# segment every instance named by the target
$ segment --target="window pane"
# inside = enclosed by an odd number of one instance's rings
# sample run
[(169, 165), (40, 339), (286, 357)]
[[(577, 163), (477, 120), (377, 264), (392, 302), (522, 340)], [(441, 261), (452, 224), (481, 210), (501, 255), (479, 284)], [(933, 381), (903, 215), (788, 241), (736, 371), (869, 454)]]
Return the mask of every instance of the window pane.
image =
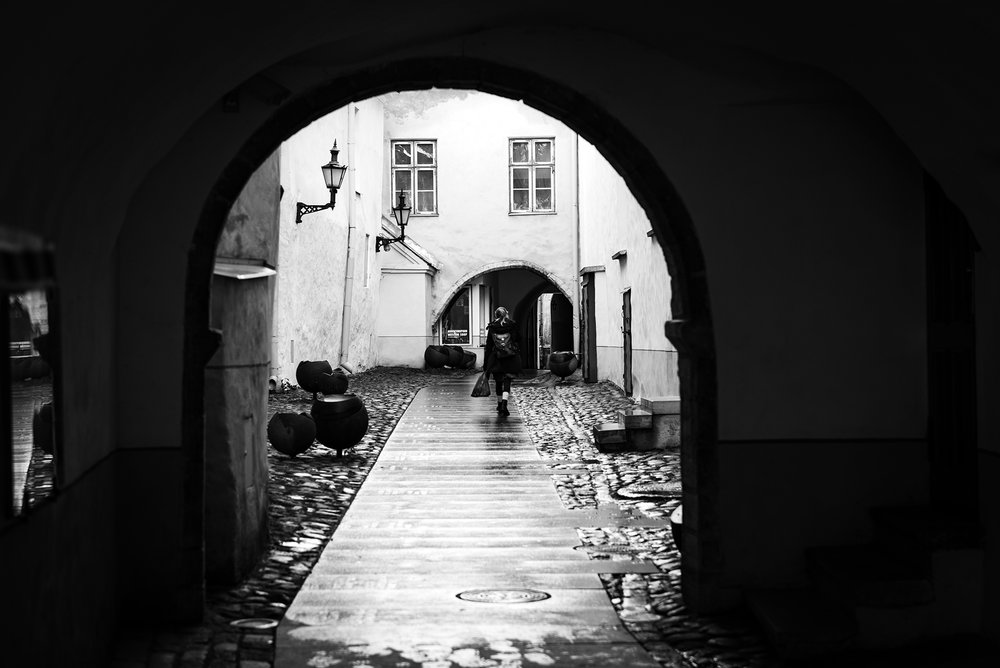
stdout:
[(524, 163), (529, 161), (529, 142), (512, 142), (512, 162), (519, 163)]
[(535, 169), (536, 187), (539, 188), (552, 188), (552, 183), (551, 174), (552, 170), (550, 167), (539, 167)]
[(434, 190), (434, 170), (417, 170), (417, 191), (426, 190)]
[(529, 170), (526, 168), (516, 168), (512, 170), (512, 187), (515, 189), (527, 189), (529, 186)]
[(470, 344), (470, 337), (469, 290), (463, 290), (450, 307), (442, 320), (442, 341), (444, 345), (465, 344)]
[(434, 143), (417, 143), (417, 164), (434, 164)]
[(394, 145), (393, 162), (397, 165), (407, 165), (412, 164), (412, 148), (410, 143), (399, 143)]
[(409, 170), (397, 170), (394, 172), (395, 178), (393, 188), (394, 192), (393, 197), (394, 201), (396, 193), (400, 190), (412, 190), (411, 173)]
[(434, 213), (434, 192), (417, 192), (417, 211), (421, 213)]
[(517, 190), (512, 193), (512, 208), (516, 211), (525, 211), (529, 209), (528, 196), (529, 194), (527, 190)]
[(547, 189), (536, 189), (536, 210), (552, 210), (551, 190)]
[(552, 162), (552, 143), (549, 141), (535, 141), (535, 162)]

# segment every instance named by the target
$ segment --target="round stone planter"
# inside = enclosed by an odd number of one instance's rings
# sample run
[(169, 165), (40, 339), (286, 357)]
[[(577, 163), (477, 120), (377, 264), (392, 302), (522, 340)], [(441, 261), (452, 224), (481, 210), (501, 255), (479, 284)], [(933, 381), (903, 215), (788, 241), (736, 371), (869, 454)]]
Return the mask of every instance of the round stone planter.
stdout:
[(268, 439), (273, 447), (280, 452), (289, 456), (294, 457), (306, 451), (312, 445), (316, 438), (317, 429), (316, 424), (311, 416), (305, 413), (276, 413), (268, 423), (267, 432)]
[(424, 357), (427, 368), (443, 368), (448, 362), (450, 357), (447, 349), (443, 346), (429, 345), (425, 350)]
[(347, 391), (349, 383), (347, 375), (340, 369), (334, 369), (332, 373), (326, 373), (320, 374), (319, 385), (319, 390), (323, 395), (343, 394)]
[(669, 519), (670, 521), (672, 538), (679, 552), (683, 549), (682, 543), (683, 531), (683, 506), (681, 505), (676, 508), (671, 514)]
[(54, 449), (53, 410), (52, 402), (47, 402), (42, 404), (39, 410), (35, 411), (33, 418), (33, 440), (34, 444), (47, 454), (52, 454)]
[(16, 381), (21, 380), (44, 378), (51, 374), (51, 369), (48, 363), (42, 358), (38, 356), (30, 357), (16, 357), (10, 359), (11, 379)]
[(447, 366), (454, 368), (462, 368), (464, 363), (464, 350), (461, 346), (453, 345), (443, 346), (447, 349), (448, 357)]
[(310, 413), (316, 424), (316, 439), (324, 445), (337, 451), (337, 457), (342, 456), (343, 450), (352, 447), (362, 440), (368, 429), (369, 417), (367, 410), (359, 397), (352, 394), (337, 394), (315, 399)]
[(315, 361), (303, 360), (298, 365), (296, 369), (296, 380), (300, 388), (308, 392), (314, 393), (321, 392), (321, 382), (323, 374), (331, 374), (333, 370), (329, 362), (325, 360), (321, 361)]
[(548, 369), (555, 375), (564, 378), (572, 374), (579, 366), (579, 360), (573, 351), (561, 351), (550, 353), (548, 360)]

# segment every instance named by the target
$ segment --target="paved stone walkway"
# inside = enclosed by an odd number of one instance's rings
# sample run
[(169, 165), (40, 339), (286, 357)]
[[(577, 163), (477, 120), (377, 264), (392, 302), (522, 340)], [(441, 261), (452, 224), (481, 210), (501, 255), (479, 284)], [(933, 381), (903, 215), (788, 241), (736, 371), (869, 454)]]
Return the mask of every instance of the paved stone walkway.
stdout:
[[(680, 463), (677, 449), (640, 452), (601, 453), (594, 447), (590, 426), (616, 420), (616, 411), (633, 405), (611, 382), (584, 383), (578, 373), (561, 382), (545, 372), (515, 381), (510, 419), (523, 422), (539, 459), (515, 464), (510, 472), (536, 471), (538, 479), (549, 475), (564, 508), (586, 518), (577, 525), (578, 550), (598, 565), (599, 578), (624, 627), (663, 668), (889, 668), (983, 668), (999, 664), (979, 639), (951, 638), (899, 651), (818, 657), (801, 665), (775, 658), (749, 613), (740, 609), (717, 615), (698, 615), (687, 609), (681, 595), (680, 556), (665, 520), (680, 502)], [(276, 661), (276, 628), (281, 621), (282, 647), (294, 613), (286, 614), (299, 594), (314, 588), (318, 574), (303, 588), (327, 545), (346, 537), (349, 524), (341, 524), (362, 492), (367, 477), (390, 460), (380, 458), (384, 446), (422, 388), (472, 381), (475, 371), (379, 367), (351, 376), (349, 390), (362, 398), (370, 414), (369, 430), (360, 443), (341, 457), (318, 443), (294, 459), (269, 448), (269, 545), (258, 565), (240, 584), (210, 589), (204, 620), (198, 625), (123, 628), (109, 656), (112, 668), (272, 668)], [(457, 665), (481, 668), (524, 668), (526, 654), (547, 661), (529, 650), (535, 645), (498, 643), (486, 653), (478, 646), (449, 654)], [(298, 389), (271, 395), (268, 413), (309, 411), (312, 395)], [(307, 657), (312, 666), (376, 666), (378, 658), (342, 661), (321, 655)], [(413, 550), (435, 534), (427, 527), (400, 538)], [(386, 480), (393, 483), (422, 461), (394, 462)], [(619, 561), (654, 563), (654, 572), (621, 572)], [(363, 579), (376, 583), (386, 574), (356, 573), (345, 576), (354, 588)], [(474, 467), (504, 481), (499, 461)], [(475, 586), (475, 582), (456, 582), (440, 590), (450, 600), (458, 586)], [(451, 460), (456, 486), (470, 478)], [(482, 399), (487, 418), (495, 421), (494, 399)], [(547, 529), (534, 537), (542, 548), (555, 529)], [(504, 544), (503, 534), (479, 531), (490, 535), (494, 548)], [(440, 658), (423, 662), (430, 668), (449, 665)], [(384, 503), (407, 495), (390, 494), (388, 486)], [(540, 604), (509, 604), (511, 611)], [(383, 525), (381, 540), (396, 540), (389, 533)], [(410, 456), (430, 448), (416, 446)], [(447, 644), (442, 643), (434, 651), (443, 653)], [(422, 585), (410, 589), (435, 590)], [(466, 393), (455, 399), (468, 402)]]
[(579, 526), (661, 525), (665, 522), (626, 513), (610, 517), (595, 510), (567, 510), (557, 494), (550, 475), (573, 473), (573, 463), (542, 461), (514, 404), (510, 417), (497, 417), (495, 398), (471, 398), (472, 376), (419, 391), (386, 443), (376, 463), (281, 623), (276, 638), (276, 667), (349, 665), (440, 668), (452, 666), (633, 666), (637, 668), (660, 666), (622, 625), (597, 573), (657, 573), (657, 566), (646, 560), (596, 561), (580, 550)]

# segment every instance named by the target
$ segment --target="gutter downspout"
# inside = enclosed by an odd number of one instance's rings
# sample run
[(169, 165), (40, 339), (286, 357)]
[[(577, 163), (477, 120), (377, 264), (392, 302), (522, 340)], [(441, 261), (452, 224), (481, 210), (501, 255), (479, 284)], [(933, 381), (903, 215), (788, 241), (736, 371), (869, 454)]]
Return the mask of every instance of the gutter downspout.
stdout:
[(353, 114), (357, 112), (355, 105), (352, 101), (347, 107), (348, 191), (347, 203), (348, 229), (345, 270), (340, 348), (337, 365), (353, 373), (353, 369), (349, 365), (349, 354), (354, 275), (354, 261), (353, 242), (356, 228), (354, 211), (356, 166), (355, 161), (356, 153), (351, 121)]
[(576, 288), (574, 292), (574, 311), (577, 316), (574, 320), (575, 334), (574, 338), (578, 356), (582, 351), (582, 343), (581, 338), (583, 329), (581, 325), (582, 318), (586, 316), (581, 313), (582, 297), (582, 287), (579, 273), (581, 268), (580, 207), (580, 165), (579, 161), (580, 139), (579, 133), (575, 133), (575, 153), (574, 157), (575, 179), (575, 200), (574, 204), (575, 216), (573, 231), (574, 261), (573, 275)]

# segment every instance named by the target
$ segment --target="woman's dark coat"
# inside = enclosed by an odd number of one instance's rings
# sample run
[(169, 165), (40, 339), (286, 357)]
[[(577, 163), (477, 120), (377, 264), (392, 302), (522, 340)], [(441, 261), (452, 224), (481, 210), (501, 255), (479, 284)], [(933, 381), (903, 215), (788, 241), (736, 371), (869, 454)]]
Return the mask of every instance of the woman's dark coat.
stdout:
[(487, 330), (486, 344), (484, 349), (485, 369), (492, 373), (498, 373), (519, 374), (522, 369), (522, 362), (520, 353), (504, 358), (498, 358), (495, 354), (495, 345), (492, 333), (510, 333), (513, 342), (520, 346), (517, 324), (513, 320), (509, 319), (504, 323), (496, 319), (488, 325)]

